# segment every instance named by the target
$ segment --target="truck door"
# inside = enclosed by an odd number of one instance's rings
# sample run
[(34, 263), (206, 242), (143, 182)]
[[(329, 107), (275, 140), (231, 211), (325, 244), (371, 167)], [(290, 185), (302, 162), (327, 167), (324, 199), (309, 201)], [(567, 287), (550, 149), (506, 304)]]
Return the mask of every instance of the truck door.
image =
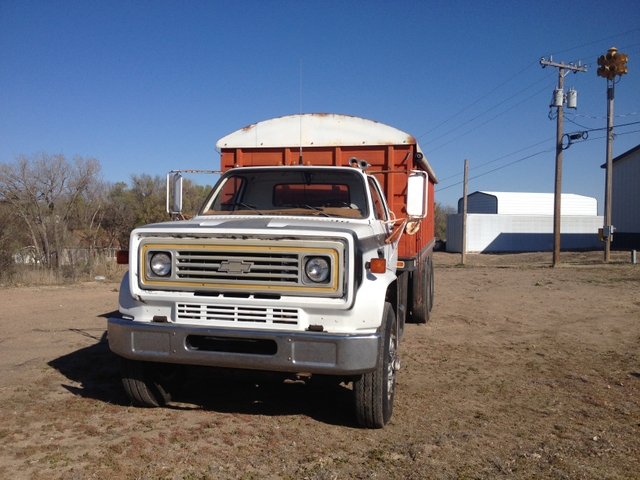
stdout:
[[(376, 235), (381, 235), (386, 239), (391, 233), (393, 226), (389, 221), (391, 218), (391, 214), (379, 184), (373, 176), (368, 176), (368, 183), (372, 198), (374, 222), (372, 226)], [(387, 244), (384, 248), (385, 250), (385, 258), (394, 265), (397, 260), (397, 250), (392, 248), (392, 246)]]

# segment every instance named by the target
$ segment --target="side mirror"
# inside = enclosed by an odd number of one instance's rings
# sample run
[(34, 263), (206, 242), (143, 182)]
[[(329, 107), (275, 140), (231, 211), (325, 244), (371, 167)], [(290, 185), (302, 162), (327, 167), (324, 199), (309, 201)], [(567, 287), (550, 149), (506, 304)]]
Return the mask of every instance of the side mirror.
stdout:
[(166, 209), (169, 214), (173, 216), (176, 215), (181, 215), (182, 211), (182, 192), (183, 178), (181, 172), (174, 172), (176, 171), (167, 173), (166, 186)]
[(428, 179), (427, 178), (426, 172), (418, 171), (412, 171), (408, 177), (407, 194), (407, 217), (416, 219), (414, 218), (422, 219), (427, 216)]

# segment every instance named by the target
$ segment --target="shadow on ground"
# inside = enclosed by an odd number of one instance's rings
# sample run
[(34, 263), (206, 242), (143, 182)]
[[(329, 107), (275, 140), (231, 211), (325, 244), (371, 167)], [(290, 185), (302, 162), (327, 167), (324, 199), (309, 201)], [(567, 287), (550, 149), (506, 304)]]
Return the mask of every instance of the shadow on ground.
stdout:
[[(92, 398), (107, 403), (124, 406), (130, 404), (122, 388), (119, 375), (119, 358), (108, 348), (107, 333), (105, 332), (97, 339), (97, 343), (62, 356), (51, 361), (47, 364), (55, 369), (71, 381), (74, 385), (62, 384), (64, 388), (73, 394), (86, 398)], [(94, 338), (93, 336), (81, 330), (71, 329), (77, 333)]]
[[(205, 410), (223, 413), (236, 413), (249, 415), (278, 416), (303, 415), (324, 423), (356, 427), (352, 391), (346, 378), (315, 376), (311, 378), (298, 377), (275, 373), (188, 366), (185, 384), (179, 392), (173, 395), (173, 400), (166, 408), (185, 410)], [(97, 339), (97, 343), (70, 353), (50, 361), (49, 365), (70, 380), (75, 385), (61, 384), (65, 389), (75, 395), (125, 407), (131, 405), (120, 381), (120, 358), (110, 351), (106, 332), (99, 338), (81, 330), (72, 330), (77, 333)]]
[(190, 367), (187, 382), (175, 398), (174, 408), (200, 408), (220, 412), (253, 415), (278, 416), (303, 415), (324, 423), (348, 426), (356, 426), (352, 389), (346, 382), (350, 379), (341, 379), (329, 376), (297, 377), (268, 372), (240, 371), (199, 367)]

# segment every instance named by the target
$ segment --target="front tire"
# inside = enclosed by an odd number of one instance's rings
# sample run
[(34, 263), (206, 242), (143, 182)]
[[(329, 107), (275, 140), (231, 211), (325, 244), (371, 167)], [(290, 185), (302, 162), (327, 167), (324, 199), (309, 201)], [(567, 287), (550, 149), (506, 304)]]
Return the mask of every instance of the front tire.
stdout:
[(390, 303), (386, 302), (384, 308), (381, 328), (382, 340), (379, 355), (379, 366), (372, 372), (364, 374), (354, 380), (354, 392), (357, 420), (360, 425), (367, 428), (382, 428), (390, 419), (392, 415), (396, 381), (396, 373), (400, 366), (397, 354), (398, 342), (396, 317)]
[(150, 408), (164, 406), (181, 388), (185, 380), (186, 368), (182, 365), (147, 362), (121, 358), (121, 378), (125, 392), (135, 406)]

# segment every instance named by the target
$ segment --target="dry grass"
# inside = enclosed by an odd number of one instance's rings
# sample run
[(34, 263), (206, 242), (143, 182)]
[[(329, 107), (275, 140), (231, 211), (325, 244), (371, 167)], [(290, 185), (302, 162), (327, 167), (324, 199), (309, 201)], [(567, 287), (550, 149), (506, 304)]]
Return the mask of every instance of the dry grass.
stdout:
[(113, 281), (118, 281), (127, 269), (127, 265), (119, 265), (113, 260), (97, 261), (90, 265), (66, 266), (55, 269), (50, 269), (40, 265), (13, 264), (10, 269), (0, 272), (0, 286), (32, 286), (61, 285), (81, 282), (92, 281), (97, 277), (104, 277), (104, 280)]

